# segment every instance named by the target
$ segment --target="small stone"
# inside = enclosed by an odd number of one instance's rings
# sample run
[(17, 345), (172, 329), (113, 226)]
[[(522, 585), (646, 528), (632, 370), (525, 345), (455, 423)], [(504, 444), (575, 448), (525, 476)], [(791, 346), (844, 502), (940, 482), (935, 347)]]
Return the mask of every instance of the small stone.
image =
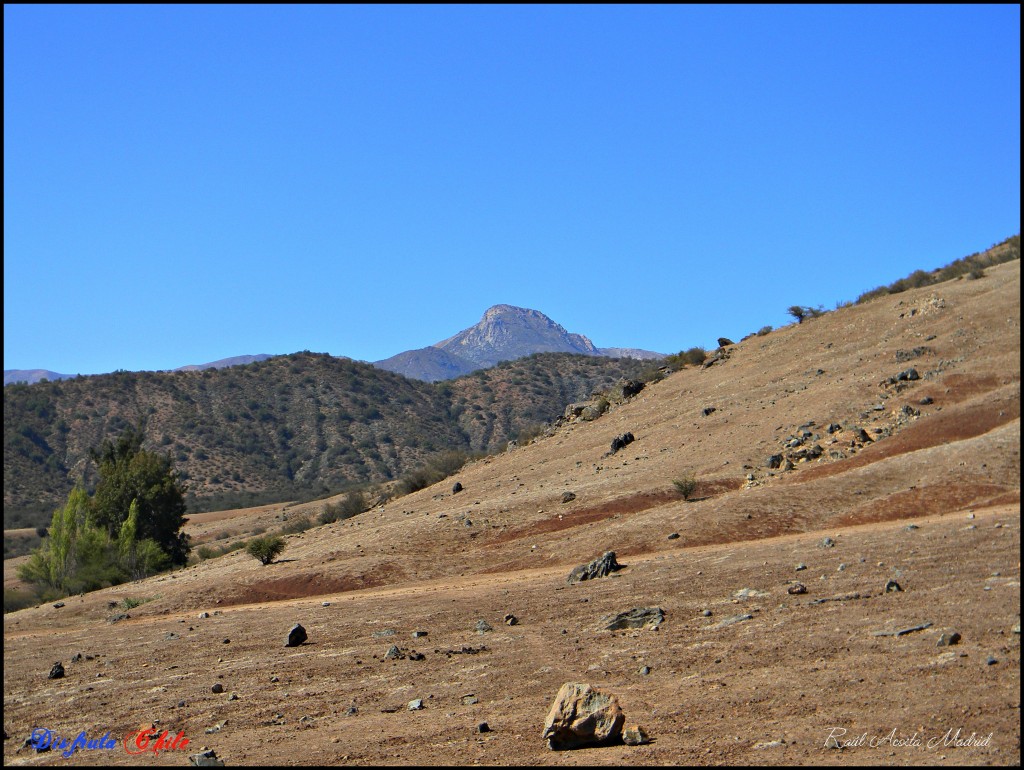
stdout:
[(223, 693), (224, 689), (222, 684), (218, 682), (212, 686), (211, 691), (215, 694), (219, 694)]
[(408, 710), (412, 711), (415, 710), (421, 710), (424, 708), (423, 699), (415, 699), (410, 701), (408, 705)]
[(651, 668), (645, 665), (639, 669), (638, 673), (641, 675), (646, 676), (651, 673)]
[(994, 656), (990, 655), (989, 655), (986, 660), (986, 665), (994, 665), (998, 663), (998, 661)]
[(673, 532), (667, 536), (667, 540), (672, 540), (679, 539), (680, 536), (678, 532)]
[(399, 649), (396, 645), (391, 645), (387, 651), (384, 656), (385, 659), (399, 659), (403, 656)]
[(48, 675), (48, 679), (57, 679), (65, 677), (65, 670), (61, 662), (57, 661), (52, 667)]
[(491, 731), (491, 729), (487, 722), (480, 722), (477, 727), (477, 733), (487, 733)]
[(961, 639), (961, 635), (957, 632), (953, 631), (954, 632), (942, 633), (937, 642), (938, 647), (950, 646), (958, 644)]
[(513, 614), (509, 613), (504, 616), (503, 620), (507, 625), (512, 626), (519, 624), (518, 618)]
[(229, 638), (225, 638), (222, 642), (224, 644), (228, 644), (230, 643), (230, 639)]
[(236, 701), (239, 699), (237, 694), (235, 693), (231, 693), (228, 698), (229, 701)]
[(884, 593), (895, 592), (902, 592), (903, 590), (899, 583), (895, 580), (891, 579), (885, 583)]
[(277, 683), (280, 681), (278, 676), (275, 675), (270, 677), (270, 682), (273, 683)]
[(919, 529), (919, 526), (914, 524), (908, 524), (905, 528), (905, 530), (910, 531), (916, 530)]
[(804, 584), (798, 582), (794, 583), (787, 588), (787, 592), (792, 595), (806, 594), (808, 590)]
[(65, 602), (56, 602), (53, 606), (56, 610), (65, 606)]
[(224, 767), (224, 761), (217, 758), (216, 753), (212, 748), (197, 754), (188, 756), (192, 765), (199, 766), (209, 766)]
[(831, 548), (835, 546), (835, 541), (830, 537), (826, 537), (821, 541), (821, 546), (827, 548)]
[(475, 629), (478, 634), (483, 634), (493, 630), (492, 626), (485, 620), (481, 618), (475, 625)]
[(206, 619), (210, 617), (209, 613), (204, 611), (205, 612), (201, 612), (198, 616), (199, 619)]
[(713, 613), (712, 610), (708, 609), (704, 609), (700, 614), (704, 617), (712, 617)]
[(462, 705), (473, 705), (479, 702), (479, 699), (473, 694), (466, 694), (461, 697), (461, 701)]
[(840, 563), (837, 568), (837, 571), (845, 571), (847, 567), (848, 566), (844, 563)]
[(321, 606), (324, 607), (328, 607), (330, 606), (330, 602), (326, 601), (324, 601)]
[(412, 632), (411, 636), (414, 638), (418, 638), (428, 636), (428, 631), (417, 630)]
[(576, 499), (576, 493), (569, 491), (563, 493), (561, 497), (561, 501), (563, 504), (568, 503)]
[(807, 565), (803, 563), (800, 563), (795, 566), (795, 571), (802, 571), (808, 569)]

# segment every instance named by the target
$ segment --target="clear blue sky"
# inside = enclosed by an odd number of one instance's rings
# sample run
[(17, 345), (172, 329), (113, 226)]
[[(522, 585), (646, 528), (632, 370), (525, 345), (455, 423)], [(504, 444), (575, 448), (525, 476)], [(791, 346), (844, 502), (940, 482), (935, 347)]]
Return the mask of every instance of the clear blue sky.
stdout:
[(4, 6), (4, 367), (76, 373), (169, 368), (237, 355), (311, 350), (373, 361), (439, 341), (477, 322), (488, 307), (499, 302), (537, 309), (602, 347), (631, 346), (669, 353), (793, 321), (784, 310), (794, 304), (833, 306), (920, 268), (933, 269), (1020, 231), (1020, 6), (305, 6)]

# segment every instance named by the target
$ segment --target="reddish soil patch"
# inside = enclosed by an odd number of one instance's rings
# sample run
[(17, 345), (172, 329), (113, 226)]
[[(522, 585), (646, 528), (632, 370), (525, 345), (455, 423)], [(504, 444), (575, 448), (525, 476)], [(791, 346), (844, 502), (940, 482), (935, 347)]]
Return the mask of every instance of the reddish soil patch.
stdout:
[(988, 498), (1007, 495), (1006, 487), (999, 485), (947, 483), (898, 492), (884, 498), (872, 500), (850, 512), (835, 519), (834, 523), (839, 526), (888, 521), (922, 516), (954, 510), (971, 505), (989, 505)]
[(221, 598), (220, 606), (240, 605), (300, 598), (353, 591), (376, 587), (393, 582), (398, 571), (389, 564), (360, 575), (345, 575), (332, 577), (318, 574), (300, 574), (267, 580), (244, 586)]

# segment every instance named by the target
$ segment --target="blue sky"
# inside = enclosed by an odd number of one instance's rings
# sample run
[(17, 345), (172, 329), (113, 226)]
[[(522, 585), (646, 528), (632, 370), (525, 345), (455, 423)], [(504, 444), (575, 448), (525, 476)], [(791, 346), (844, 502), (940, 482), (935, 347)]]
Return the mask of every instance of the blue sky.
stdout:
[(883, 283), (980, 251), (1020, 230), (1020, 6), (133, 6), (4, 6), (4, 367), (76, 373), (169, 368), (243, 354), (317, 351), (372, 361), (435, 343), (477, 322), (488, 307), (499, 302), (537, 309), (602, 347), (629, 346), (669, 353), (793, 321), (784, 311), (792, 304), (835, 306)]

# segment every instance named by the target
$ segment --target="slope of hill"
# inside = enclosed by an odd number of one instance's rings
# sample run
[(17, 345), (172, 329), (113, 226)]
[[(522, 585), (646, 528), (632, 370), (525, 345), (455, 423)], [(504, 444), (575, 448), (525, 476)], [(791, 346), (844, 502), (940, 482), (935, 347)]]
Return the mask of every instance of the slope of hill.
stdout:
[[(15, 384), (34, 384), (44, 380), (52, 381), (75, 378), (80, 375), (63, 374), (43, 369), (35, 369), (31, 370), (4, 370), (4, 385)], [(175, 371), (192, 371), (223, 368), (247, 364), (272, 358), (270, 354), (259, 354), (257, 355), (241, 355), (203, 364), (178, 367)]]
[(33, 369), (29, 370), (14, 369), (10, 370), (4, 370), (4, 385), (20, 383), (25, 384), (32, 384), (44, 380), (53, 381), (72, 378), (77, 375), (64, 374), (44, 369)]
[(536, 353), (563, 352), (593, 356), (622, 357), (652, 360), (662, 358), (663, 354), (631, 348), (598, 348), (584, 335), (571, 333), (539, 311), (500, 304), (488, 309), (477, 324), (429, 347), (403, 353), (374, 363), (377, 367), (418, 379), (433, 381), (448, 379)]
[[(230, 764), (772, 764), (1020, 764), (1020, 266), (1018, 261), (990, 268), (977, 280), (954, 280), (848, 306), (728, 347), (711, 366), (677, 371), (592, 422), (566, 424), (527, 445), (469, 464), (456, 477), (464, 490), (453, 495), (452, 478), (349, 519), (288, 537), (284, 560), (265, 567), (239, 551), (178, 572), (12, 613), (5, 618), (5, 763), (17, 762), (20, 741), (40, 724), (66, 735), (129, 732), (145, 720), (188, 731)], [(628, 721), (642, 724), (653, 742), (552, 753), (541, 738), (544, 717), (564, 682), (587, 682), (619, 698)], [(568, 586), (569, 570), (612, 549), (625, 568), (613, 576)], [(640, 606), (663, 609), (659, 629), (606, 630), (608, 617)], [(284, 637), (296, 621), (308, 629), (309, 643), (286, 649)], [(698, 487), (689, 502), (677, 494), (672, 481), (693, 473)], [(110, 602), (146, 600), (112, 625)], [(839, 750), (827, 742), (834, 729), (866, 740)], [(609, 441), (628, 430), (636, 440), (612, 455)], [(63, 680), (42, 678), (58, 657), (68, 669)], [(135, 758), (112, 751), (102, 761), (130, 765)], [(315, 512), (322, 503), (308, 503), (275, 514)], [(210, 525), (245, 532), (243, 519)]]
[(472, 376), (464, 383), (437, 386), (406, 378), (363, 363), (322, 354), (299, 353), (242, 366), (199, 371), (119, 373), (48, 383), (8, 386), (4, 392), (4, 508), (7, 527), (45, 525), (56, 504), (65, 497), (76, 479), (92, 484), (94, 469), (86, 460), (89, 448), (144, 420), (148, 447), (170, 454), (189, 484), (191, 509), (325, 495), (354, 484), (391, 480), (422, 464), (431, 454), (447, 449), (490, 450), (503, 446), (524, 427), (558, 417), (567, 403), (621, 378), (638, 376), (650, 364), (628, 359), (590, 358), (561, 354), (526, 360), (502, 372)]

